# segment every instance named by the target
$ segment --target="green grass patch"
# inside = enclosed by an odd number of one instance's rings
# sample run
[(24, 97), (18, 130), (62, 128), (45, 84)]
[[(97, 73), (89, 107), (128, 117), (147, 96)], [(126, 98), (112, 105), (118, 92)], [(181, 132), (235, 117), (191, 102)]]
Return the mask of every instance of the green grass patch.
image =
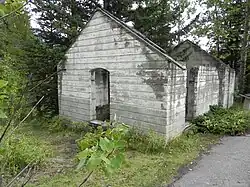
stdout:
[[(205, 150), (209, 145), (217, 142), (219, 138), (217, 135), (205, 134), (184, 134), (177, 138), (166, 144), (163, 137), (153, 133), (143, 133), (137, 130), (131, 129), (126, 137), (127, 145), (125, 155), (126, 161), (118, 171), (107, 178), (101, 169), (94, 172), (89, 181), (83, 186), (92, 187), (101, 187), (105, 186), (120, 187), (147, 187), (158, 186), (170, 183), (178, 173), (179, 168), (188, 164), (196, 158), (201, 151)], [(46, 165), (42, 166), (37, 170), (35, 175), (27, 186), (30, 187), (75, 187), (81, 183), (88, 173), (86, 170), (76, 171), (77, 160), (76, 157), (78, 148), (75, 140), (92, 140), (90, 136), (86, 136), (86, 131), (73, 130), (67, 127), (68, 121), (57, 118), (48, 121), (43, 119), (30, 121), (22, 126), (15, 134), (21, 135), (28, 144), (24, 143), (20, 148), (21, 153), (25, 150), (29, 153), (28, 158), (25, 162), (29, 162), (32, 158), (37, 158), (41, 156), (41, 163), (46, 163)], [(95, 132), (93, 130), (92, 133), (104, 133), (101, 131)], [(76, 124), (82, 128), (86, 125)], [(19, 157), (13, 160), (18, 161)]]
[(33, 164), (40, 165), (44, 163), (45, 163), (46, 158), (50, 156), (51, 154), (49, 147), (44, 144), (44, 141), (39, 141), (36, 137), (21, 135), (23, 134), (14, 134), (6, 140), (4, 142), (1, 146), (0, 149), (0, 159), (1, 173), (5, 172), (3, 173), (15, 174), (21, 170), (23, 168), (30, 163)]
[[(164, 183), (168, 184), (177, 173), (179, 168), (191, 162), (198, 156), (201, 151), (206, 149), (209, 145), (217, 142), (218, 136), (206, 134), (197, 134), (191, 136), (183, 135), (175, 139), (165, 146), (165, 148), (161, 151), (157, 151), (153, 153), (149, 153), (147, 148), (138, 151), (134, 150), (130, 150), (126, 152), (126, 162), (119, 171), (115, 173), (110, 177), (105, 177), (104, 173), (98, 171), (93, 174), (85, 186), (100, 187), (111, 185), (113, 187), (132, 187), (137, 186), (148, 187), (157, 186)], [(86, 171), (77, 172), (74, 167), (73, 169), (68, 170), (63, 174), (58, 174), (51, 177), (41, 177), (37, 183), (27, 185), (30, 187), (38, 186), (43, 187), (59, 187), (63, 186), (74, 187), (82, 182), (83, 178), (87, 175)]]

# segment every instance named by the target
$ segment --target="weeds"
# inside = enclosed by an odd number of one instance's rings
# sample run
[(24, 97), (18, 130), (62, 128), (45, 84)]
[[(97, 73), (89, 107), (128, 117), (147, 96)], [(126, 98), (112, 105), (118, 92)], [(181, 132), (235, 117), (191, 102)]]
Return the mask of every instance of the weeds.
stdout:
[(39, 141), (34, 137), (28, 137), (24, 135), (20, 135), (14, 134), (14, 135), (10, 137), (4, 142), (0, 148), (0, 160), (1, 172), (12, 174), (16, 174), (17, 173), (23, 168), (30, 163), (34, 163), (38, 165), (44, 163), (47, 157), (52, 154), (48, 147), (44, 145), (44, 142)]
[(93, 129), (88, 123), (84, 122), (76, 122), (69, 119), (65, 117), (59, 116), (55, 116), (55, 117), (49, 120), (46, 120), (45, 126), (47, 127), (50, 132), (54, 133), (66, 131), (76, 132), (85, 133), (92, 131)]
[(139, 129), (133, 128), (131, 128), (128, 133), (126, 137), (126, 139), (128, 143), (128, 149), (133, 150), (135, 150), (144, 153), (158, 153), (163, 151), (166, 147), (166, 141), (163, 136), (159, 135), (152, 131), (146, 133)]
[(244, 134), (250, 127), (250, 114), (249, 112), (244, 110), (237, 107), (232, 107), (234, 108), (227, 109), (217, 106), (211, 106), (209, 112), (201, 116), (199, 116), (191, 122), (191, 123), (195, 125), (195, 130), (199, 132), (208, 133), (218, 134), (223, 135), (235, 135)]

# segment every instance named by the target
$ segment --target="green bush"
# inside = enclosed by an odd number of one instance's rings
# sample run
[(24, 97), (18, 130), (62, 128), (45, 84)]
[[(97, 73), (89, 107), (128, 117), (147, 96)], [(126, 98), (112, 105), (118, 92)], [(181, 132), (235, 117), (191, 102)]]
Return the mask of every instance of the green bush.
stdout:
[(34, 137), (29, 137), (22, 135), (13, 135), (3, 142), (0, 146), (0, 163), (1, 173), (5, 172), (3, 173), (15, 174), (21, 170), (23, 168), (30, 163), (38, 165), (41, 165), (50, 154), (51, 156), (51, 152), (45, 144)]
[(127, 143), (125, 139), (128, 129), (126, 125), (119, 124), (114, 127), (103, 130), (102, 126), (95, 131), (96, 132), (91, 133), (87, 133), (78, 143), (79, 149), (80, 147), (80, 152), (78, 153), (77, 158), (79, 160), (78, 169), (86, 168), (89, 172), (93, 172), (94, 170), (101, 169), (104, 171), (107, 176), (109, 176), (116, 170), (120, 168), (122, 164), (125, 160), (125, 155), (124, 155)]
[(250, 126), (250, 116), (249, 112), (239, 108), (233, 108), (227, 109), (217, 106), (210, 106), (210, 111), (202, 116), (199, 116), (190, 123), (194, 124), (196, 126), (198, 131), (201, 132), (207, 132), (215, 134), (226, 135), (237, 135), (245, 133), (249, 128)]

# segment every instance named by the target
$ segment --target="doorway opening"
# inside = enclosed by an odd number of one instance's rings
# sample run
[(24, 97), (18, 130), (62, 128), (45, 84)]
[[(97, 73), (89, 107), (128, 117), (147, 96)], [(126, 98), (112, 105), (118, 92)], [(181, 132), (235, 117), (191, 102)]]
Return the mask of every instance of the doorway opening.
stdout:
[(96, 119), (97, 120), (103, 121), (107, 120), (106, 121), (110, 120), (110, 75), (109, 71), (106, 70), (101, 68), (96, 68), (98, 69), (93, 69), (91, 72), (91, 94), (92, 98), (91, 109), (91, 116), (92, 120)]

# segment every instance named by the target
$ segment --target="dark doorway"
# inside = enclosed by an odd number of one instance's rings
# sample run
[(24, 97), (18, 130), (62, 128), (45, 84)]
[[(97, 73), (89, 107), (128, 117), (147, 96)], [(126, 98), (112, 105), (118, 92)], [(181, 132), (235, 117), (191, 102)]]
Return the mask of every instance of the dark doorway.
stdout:
[(196, 93), (195, 89), (197, 89), (197, 84), (198, 74), (199, 68), (195, 67), (191, 68), (188, 67), (187, 72), (187, 83), (186, 104), (186, 117), (185, 115), (186, 121), (190, 121), (195, 117), (196, 109), (195, 103), (196, 101)]
[(108, 120), (110, 120), (110, 74), (107, 70), (99, 68), (97, 69), (92, 70), (91, 74), (92, 78), (92, 103), (92, 111), (92, 118), (103, 121)]

